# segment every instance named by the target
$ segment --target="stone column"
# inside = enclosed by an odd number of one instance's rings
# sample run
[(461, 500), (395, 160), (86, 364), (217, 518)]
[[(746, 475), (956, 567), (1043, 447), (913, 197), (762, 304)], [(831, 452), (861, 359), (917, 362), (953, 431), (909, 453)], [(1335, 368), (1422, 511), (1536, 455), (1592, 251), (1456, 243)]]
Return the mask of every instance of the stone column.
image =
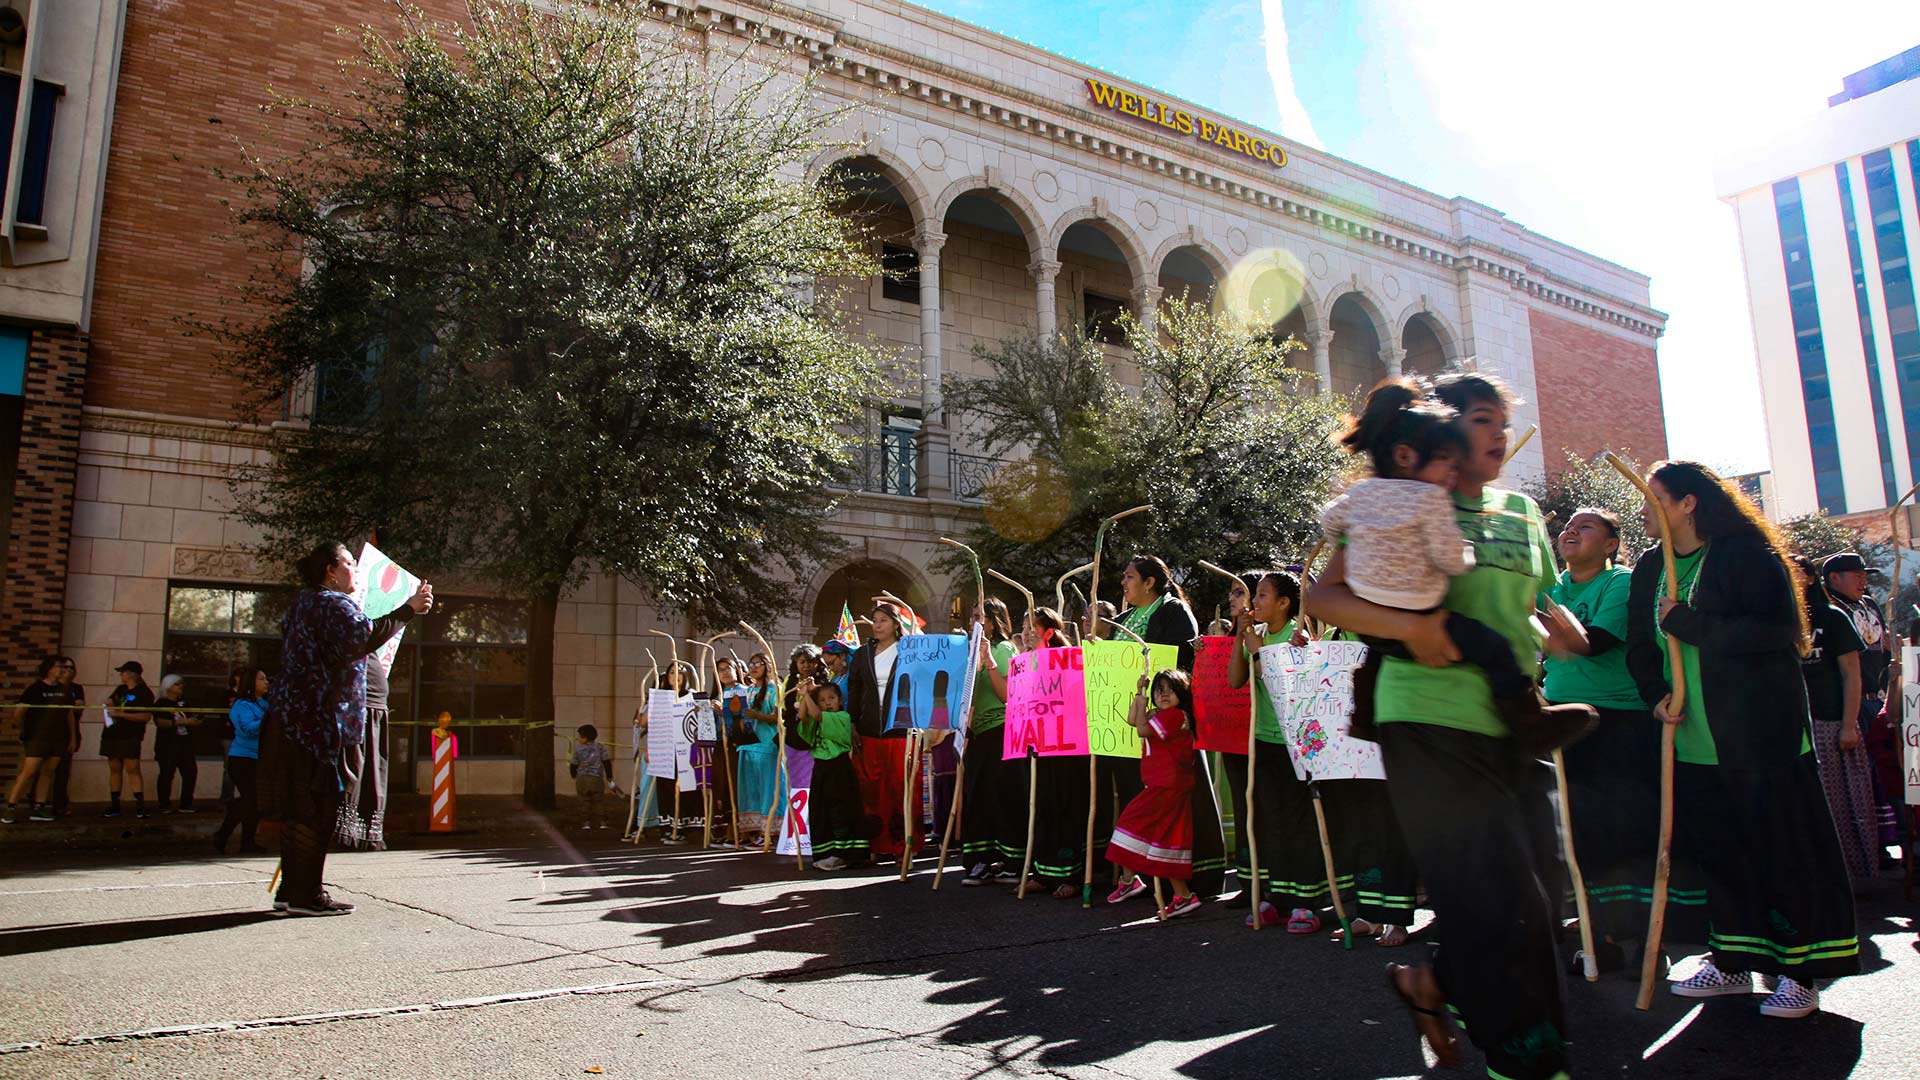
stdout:
[(1042, 258), (1034, 260), (1028, 268), (1035, 284), (1036, 314), (1036, 330), (1043, 341), (1052, 342), (1057, 334), (1057, 324), (1055, 282), (1062, 265), (1058, 260)]
[(1310, 347), (1314, 370), (1321, 394), (1331, 393), (1331, 377), (1330, 346), (1335, 333), (1330, 330), (1311, 331), (1307, 336), (1307, 342)]
[(942, 390), (943, 368), (940, 293), (940, 254), (946, 238), (944, 233), (924, 225), (915, 236), (919, 261), (922, 374), (921, 398), (922, 424), (916, 444), (917, 493), (924, 497), (950, 498), (949, 441), (943, 413)]
[(1403, 372), (1406, 350), (1397, 346), (1389, 344), (1382, 347), (1379, 354), (1382, 363), (1387, 377), (1392, 378), (1399, 377)]
[(1136, 316), (1144, 332), (1150, 336), (1157, 331), (1157, 307), (1163, 292), (1157, 285), (1137, 284), (1132, 293)]

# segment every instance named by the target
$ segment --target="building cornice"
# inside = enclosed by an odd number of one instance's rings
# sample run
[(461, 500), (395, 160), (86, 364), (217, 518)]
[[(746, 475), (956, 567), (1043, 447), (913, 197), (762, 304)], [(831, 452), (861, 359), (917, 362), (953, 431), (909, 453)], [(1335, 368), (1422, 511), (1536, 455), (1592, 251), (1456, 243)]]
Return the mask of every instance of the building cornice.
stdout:
[[(1557, 275), (1519, 254), (1498, 249), (1477, 238), (1457, 239), (1373, 210), (1363, 218), (1286, 176), (1261, 174), (1258, 179), (1225, 154), (1180, 143), (1154, 132), (1122, 127), (1092, 111), (1015, 88), (994, 84), (974, 74), (844, 30), (839, 22), (787, 5), (701, 0), (685, 4), (653, 0), (658, 17), (805, 54), (813, 65), (847, 82), (1041, 138), (1123, 168), (1132, 167), (1287, 217), (1322, 233), (1382, 249), (1459, 274), (1478, 272), (1496, 277), (1540, 304), (1562, 307), (1653, 340), (1664, 332), (1665, 313)], [(1381, 177), (1444, 208), (1449, 201), (1418, 188)], [(1606, 262), (1542, 236), (1543, 241), (1597, 262)], [(1013, 42), (1047, 57), (1044, 50)]]

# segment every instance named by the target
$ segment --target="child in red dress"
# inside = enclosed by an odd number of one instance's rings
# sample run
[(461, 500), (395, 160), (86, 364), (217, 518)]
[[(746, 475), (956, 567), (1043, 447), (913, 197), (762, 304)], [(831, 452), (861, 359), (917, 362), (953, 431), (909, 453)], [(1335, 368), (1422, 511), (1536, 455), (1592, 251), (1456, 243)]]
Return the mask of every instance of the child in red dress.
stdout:
[(1146, 705), (1149, 680), (1143, 675), (1128, 719), (1143, 738), (1141, 776), (1144, 787), (1127, 805), (1116, 823), (1106, 858), (1125, 870), (1170, 880), (1175, 898), (1161, 911), (1162, 918), (1176, 918), (1197, 911), (1202, 901), (1190, 888), (1193, 860), (1193, 829), (1191, 799), (1196, 773), (1190, 676), (1184, 671), (1172, 669), (1156, 673), (1151, 684), (1154, 712), (1149, 716)]

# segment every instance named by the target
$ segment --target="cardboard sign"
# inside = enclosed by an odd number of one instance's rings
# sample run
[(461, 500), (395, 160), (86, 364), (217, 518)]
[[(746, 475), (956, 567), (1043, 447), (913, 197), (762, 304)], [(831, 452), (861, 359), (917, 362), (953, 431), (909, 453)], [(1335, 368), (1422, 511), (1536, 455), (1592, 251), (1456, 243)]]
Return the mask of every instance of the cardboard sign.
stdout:
[[(410, 599), (421, 583), (420, 579), (405, 570), (369, 542), (364, 545), (356, 563), (353, 598), (369, 619), (378, 619), (391, 613)], [(389, 675), (404, 633), (404, 626), (373, 655), (384, 673)]]
[(963, 695), (971, 685), (968, 636), (956, 634), (928, 635), (906, 635), (898, 641), (890, 683), (887, 731), (900, 733), (910, 729), (933, 730), (953, 730), (962, 714)]
[(1268, 645), (1260, 651), (1262, 680), (1279, 719), (1297, 777), (1304, 780), (1386, 779), (1378, 744), (1353, 738), (1348, 733), (1353, 707), (1353, 672), (1365, 658), (1366, 648), (1363, 643), (1347, 641), (1315, 641), (1299, 647), (1288, 644)]
[(1024, 758), (1031, 746), (1039, 756), (1081, 756), (1089, 753), (1082, 649), (1078, 647), (1041, 649), (1015, 655), (1010, 663), (1005, 723), (1003, 729), (1003, 759)]
[(1129, 639), (1116, 640), (1094, 640), (1083, 642), (1088, 739), (1093, 755), (1140, 759), (1142, 752), (1140, 735), (1127, 720), (1143, 671), (1149, 676), (1177, 664), (1178, 648), (1170, 645), (1149, 645), (1144, 656), (1140, 644)]
[(1238, 647), (1236, 637), (1226, 636), (1203, 636), (1196, 643), (1193, 679), (1197, 749), (1246, 755), (1251, 724), (1252, 690), (1251, 680), (1237, 688), (1230, 685), (1229, 674), (1234, 650)]
[(796, 853), (795, 845), (797, 840), (799, 854), (811, 857), (813, 853), (809, 811), (811, 776), (813, 768), (813, 759), (809, 751), (789, 747), (787, 756), (788, 806), (782, 815), (776, 848), (777, 855), (791, 856)]
[[(1920, 806), (1920, 683), (1904, 680), (1901, 687), (1903, 705), (1899, 736), (1904, 779), (1905, 801), (1909, 806)], [(1902, 647), (1902, 667), (1905, 680), (1920, 677), (1920, 647)]]
[(699, 783), (692, 758), (695, 736), (701, 729), (700, 714), (705, 713), (711, 722), (711, 713), (704, 700), (691, 695), (677, 695), (670, 689), (654, 689), (649, 692), (647, 715), (648, 719), (647, 746), (648, 750), (647, 775), (659, 779), (672, 780), (690, 789)]

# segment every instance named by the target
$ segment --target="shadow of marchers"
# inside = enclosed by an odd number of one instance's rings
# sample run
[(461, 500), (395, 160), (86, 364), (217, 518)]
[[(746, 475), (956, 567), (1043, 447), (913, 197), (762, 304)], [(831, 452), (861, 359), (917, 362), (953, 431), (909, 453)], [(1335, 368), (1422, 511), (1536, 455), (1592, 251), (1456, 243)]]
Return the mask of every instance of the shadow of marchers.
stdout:
[(286, 917), (269, 910), (253, 909), (143, 919), (64, 924), (0, 931), (0, 956), (19, 956), (71, 948), (87, 947), (210, 932)]

